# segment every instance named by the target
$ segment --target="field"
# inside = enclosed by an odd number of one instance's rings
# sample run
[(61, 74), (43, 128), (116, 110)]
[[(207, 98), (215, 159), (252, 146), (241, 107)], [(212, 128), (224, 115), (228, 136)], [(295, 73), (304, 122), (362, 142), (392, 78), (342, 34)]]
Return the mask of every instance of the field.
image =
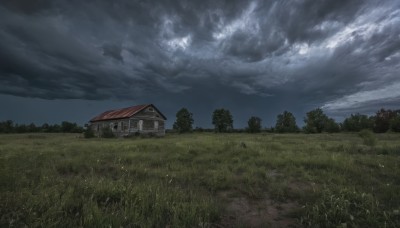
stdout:
[(400, 134), (376, 134), (377, 141), (376, 145), (365, 142), (356, 134), (229, 134), (197, 133), (180, 135), (168, 135), (162, 138), (86, 139), (74, 134), (34, 134), (0, 135), (0, 227), (205, 227), (400, 227)]

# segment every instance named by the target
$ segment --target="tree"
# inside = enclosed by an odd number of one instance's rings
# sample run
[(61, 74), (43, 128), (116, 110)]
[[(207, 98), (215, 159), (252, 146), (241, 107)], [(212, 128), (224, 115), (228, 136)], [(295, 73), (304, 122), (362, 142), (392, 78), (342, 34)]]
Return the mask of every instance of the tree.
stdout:
[(323, 113), (322, 109), (318, 108), (316, 109), (311, 111), (306, 114), (307, 116), (304, 120), (304, 121), (306, 125), (304, 127), (304, 131), (308, 133), (321, 133), (321, 132), (326, 130), (326, 125), (329, 120), (329, 118)]
[(391, 120), (390, 123), (391, 130), (394, 132), (400, 132), (400, 114), (399, 114)]
[(351, 116), (345, 119), (343, 123), (343, 130), (352, 132), (356, 132), (360, 131), (364, 129), (372, 129), (374, 124), (374, 120), (366, 115), (362, 115), (358, 113), (356, 114), (351, 114)]
[(62, 132), (67, 133), (72, 132), (72, 131), (76, 126), (76, 124), (68, 122), (69, 121), (63, 121), (61, 124), (61, 128)]
[(30, 132), (37, 132), (38, 130), (38, 129), (34, 123), (32, 123), (27, 126), (27, 131)]
[(261, 124), (262, 120), (258, 117), (252, 116), (248, 121), (248, 132), (253, 133), (257, 133), (261, 131)]
[(192, 131), (193, 127), (192, 126), (194, 121), (193, 118), (193, 114), (189, 112), (186, 108), (183, 108), (179, 110), (176, 115), (176, 120), (174, 124), (173, 125), (173, 129), (177, 130), (180, 133), (188, 132)]
[(382, 133), (387, 132), (390, 128), (390, 121), (396, 117), (400, 111), (395, 111), (382, 109), (378, 111), (374, 117), (374, 132), (378, 133)]
[(41, 126), (41, 131), (44, 132), (49, 132), (49, 128), (50, 128), (49, 124), (45, 123)]
[(223, 109), (216, 109), (213, 113), (212, 119), (212, 123), (215, 127), (215, 131), (218, 132), (226, 132), (229, 130), (233, 129), (233, 120), (232, 115), (231, 115), (229, 110)]
[(283, 113), (278, 115), (277, 117), (277, 121), (275, 126), (275, 130), (280, 133), (291, 132), (296, 132), (298, 131), (298, 127), (294, 116), (291, 112), (285, 111)]
[(329, 118), (328, 119), (325, 124), (324, 127), (324, 131), (331, 133), (335, 133), (340, 132), (340, 125), (333, 120), (335, 119)]
[(56, 124), (52, 125), (50, 125), (49, 128), (49, 132), (56, 133), (58, 133), (62, 131), (62, 129), (60, 125)]
[(0, 132), (5, 133), (12, 133), (14, 130), (14, 124), (12, 120), (8, 120), (6, 121), (0, 122)]
[(16, 125), (16, 126), (15, 128), (17, 133), (24, 133), (28, 132), (28, 129), (26, 125), (24, 124), (20, 124), (22, 125)]

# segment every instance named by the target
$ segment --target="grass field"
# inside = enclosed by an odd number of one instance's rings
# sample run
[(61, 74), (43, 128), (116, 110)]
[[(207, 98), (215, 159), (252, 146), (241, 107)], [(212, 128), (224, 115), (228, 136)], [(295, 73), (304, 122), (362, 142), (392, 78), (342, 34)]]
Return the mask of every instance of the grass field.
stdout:
[(163, 227), (400, 227), (400, 134), (377, 134), (377, 145), (368, 147), (357, 134), (226, 134), (198, 133), (182, 135), (168, 135), (162, 138), (100, 139), (85, 139), (73, 134), (36, 134), (0, 135), (0, 227)]

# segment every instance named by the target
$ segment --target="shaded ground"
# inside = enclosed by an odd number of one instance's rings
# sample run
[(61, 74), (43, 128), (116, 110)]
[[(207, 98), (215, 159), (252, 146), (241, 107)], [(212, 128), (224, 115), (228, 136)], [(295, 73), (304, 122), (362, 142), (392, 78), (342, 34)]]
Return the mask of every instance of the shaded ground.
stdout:
[[(225, 212), (220, 223), (216, 227), (251, 227), (255, 228), (260, 227), (272, 227), (276, 228), (285, 227), (301, 227), (296, 213), (301, 209), (301, 205), (294, 200), (287, 199), (283, 202), (277, 201), (271, 198), (267, 193), (263, 199), (250, 199), (235, 192), (231, 191), (218, 192), (218, 198), (225, 203)], [(309, 184), (297, 181), (294, 181), (287, 184), (288, 191), (296, 192), (305, 191), (309, 191), (311, 188)], [(274, 170), (268, 174), (273, 177), (279, 177), (283, 175)]]
[(291, 213), (299, 209), (300, 205), (295, 202), (279, 203), (270, 199), (254, 200), (247, 199), (246, 197), (229, 197), (227, 193), (221, 193), (220, 196), (227, 202), (226, 207), (226, 214), (222, 216), (220, 227), (284, 227), (299, 227), (297, 219), (289, 217)]

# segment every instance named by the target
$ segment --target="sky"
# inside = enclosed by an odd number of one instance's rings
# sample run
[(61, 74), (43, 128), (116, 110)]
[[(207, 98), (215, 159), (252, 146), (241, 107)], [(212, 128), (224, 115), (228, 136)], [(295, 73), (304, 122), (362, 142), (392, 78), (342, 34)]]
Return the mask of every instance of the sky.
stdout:
[(212, 112), (218, 108), (226, 108), (233, 114), (235, 128), (244, 128), (252, 115), (262, 118), (264, 127), (274, 126), (277, 115), (285, 110), (292, 112), (296, 116), (297, 124), (302, 125), (306, 112), (319, 107), (328, 115), (340, 122), (352, 113), (374, 114), (380, 108), (400, 109), (400, 0), (351, 0), (347, 1), (327, 0), (256, 0), (252, 1), (236, 0), (175, 0), (155, 1), (133, 0), (86, 0), (2, 0), (0, 6), (0, 120), (11, 119), (18, 123), (59, 123), (64, 120), (84, 124), (103, 111), (143, 104), (152, 103), (167, 116), (167, 127), (171, 127), (180, 108), (185, 107), (194, 114), (194, 125), (200, 127), (212, 127), (211, 120)]

